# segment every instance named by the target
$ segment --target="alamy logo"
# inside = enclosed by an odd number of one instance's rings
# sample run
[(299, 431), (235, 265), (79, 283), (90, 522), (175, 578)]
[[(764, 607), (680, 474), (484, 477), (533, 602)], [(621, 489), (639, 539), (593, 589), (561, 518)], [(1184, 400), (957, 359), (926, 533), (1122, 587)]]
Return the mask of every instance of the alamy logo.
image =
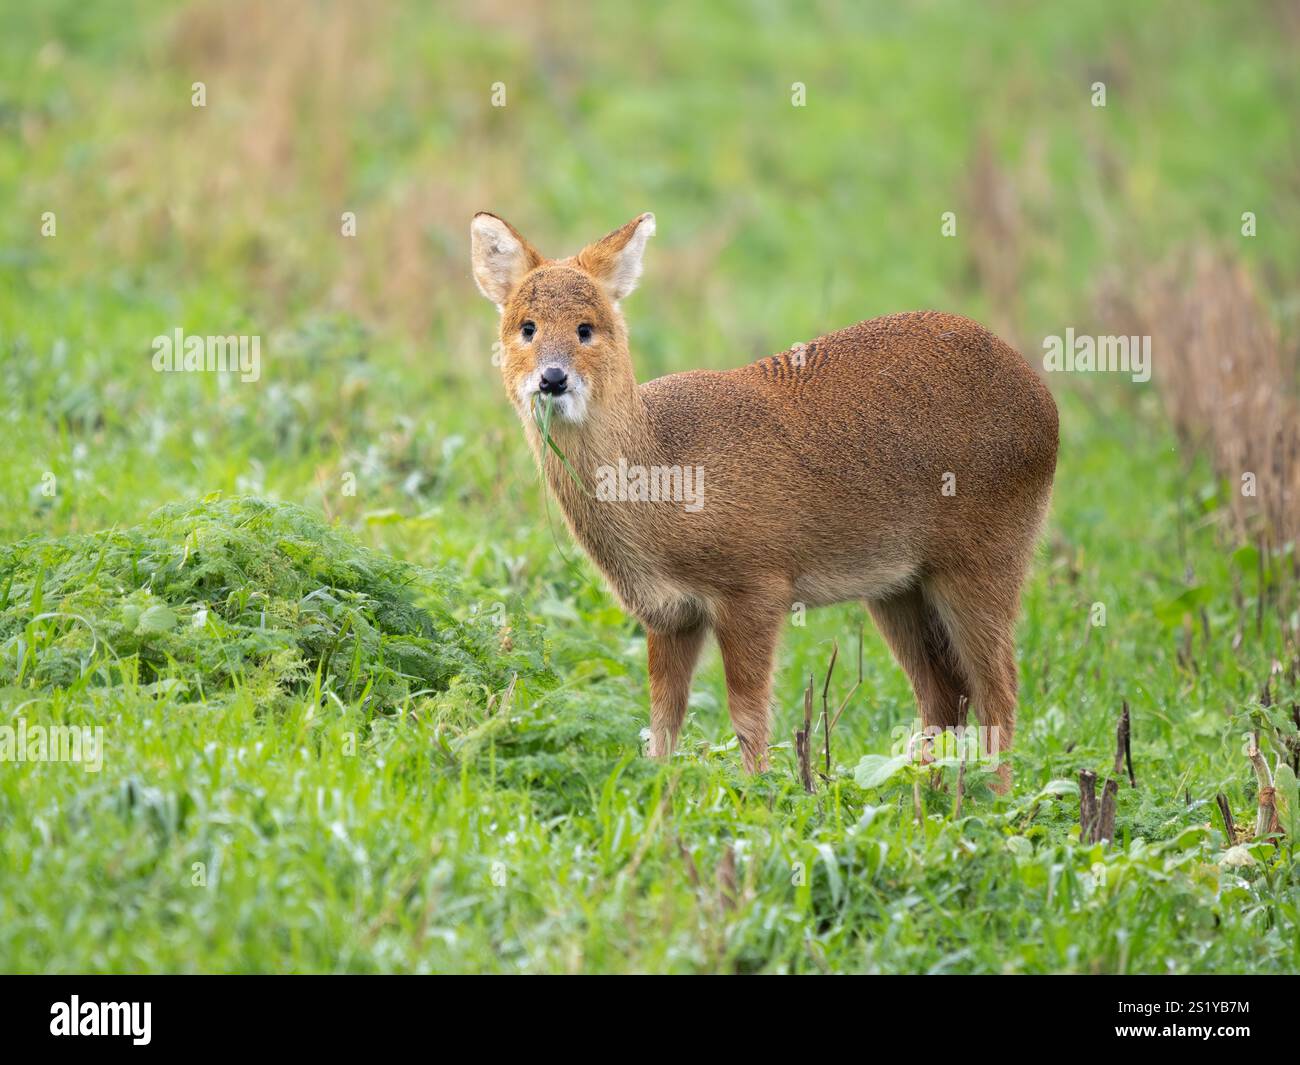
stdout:
[(1072, 328), (1067, 328), (1065, 336), (1051, 335), (1045, 337), (1043, 367), (1046, 372), (1128, 372), (1135, 383), (1149, 382), (1151, 375), (1151, 336), (1108, 336), (1076, 335)]
[(239, 372), (242, 382), (256, 382), (260, 377), (260, 336), (230, 335), (186, 336), (181, 328), (176, 328), (172, 334), (160, 334), (152, 340), (153, 357), (152, 364), (155, 372)]
[(70, 1002), (55, 1002), (51, 1007), (50, 1034), (56, 1036), (131, 1036), (134, 1045), (149, 1045), (151, 1038), (151, 1003), (101, 1002), (81, 1002), (79, 996), (73, 995)]
[(653, 466), (630, 465), (621, 457), (616, 465), (600, 465), (596, 471), (596, 498), (603, 502), (679, 502), (687, 512), (698, 512), (704, 506), (704, 470), (702, 466)]
[(99, 772), (103, 767), (104, 743), (103, 726), (35, 725), (29, 726), (25, 718), (18, 718), (15, 724), (0, 725), (0, 762), (64, 762), (81, 764), (86, 772)]
[(935, 725), (925, 725), (918, 719), (909, 724), (898, 725), (892, 731), (891, 756), (902, 757), (915, 764), (956, 764), (961, 761), (997, 766), (1002, 748), (999, 727), (959, 725), (947, 728)]

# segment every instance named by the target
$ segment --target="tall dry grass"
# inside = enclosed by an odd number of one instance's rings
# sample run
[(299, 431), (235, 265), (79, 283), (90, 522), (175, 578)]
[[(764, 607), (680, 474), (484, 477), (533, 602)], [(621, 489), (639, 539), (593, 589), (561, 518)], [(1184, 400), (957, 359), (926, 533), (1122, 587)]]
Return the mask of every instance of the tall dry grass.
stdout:
[[(389, 62), (413, 16), (391, 0), (321, 3), (310, 0), (189, 0), (170, 14), (140, 46), (139, 64), (103, 87), (102, 120), (111, 128), (92, 190), (77, 190), (78, 174), (59, 175), (52, 199), (80, 203), (97, 252), (87, 260), (137, 264), (165, 260), (187, 282), (214, 276), (238, 280), (264, 324), (296, 304), (343, 312), (387, 332), (427, 342), (435, 322), (462, 304), (469, 282), (464, 257), (468, 220), (476, 209), (521, 198), (517, 187), (526, 180), (508, 140), (492, 134), (496, 112), (467, 106), (488, 91), (481, 58), (448, 51), (427, 64)], [(507, 16), (507, 5), (458, 1), (438, 11), (451, 30)], [(343, 211), (355, 212), (360, 240), (348, 241), (339, 232)], [(406, 128), (411, 115), (435, 127), (429, 135), (412, 136)], [(207, 106), (191, 107), (191, 83), (206, 84)], [(376, 145), (392, 144), (391, 156), (377, 162), (364, 154)], [(442, 338), (459, 350), (461, 337)], [(542, 5), (521, 5), (536, 15)]]
[(1023, 326), (1024, 312), (1022, 293), (1026, 253), (1026, 223), (1018, 184), (1008, 168), (999, 161), (986, 134), (981, 133), (972, 149), (963, 190), (963, 215), (968, 218), (971, 236), (967, 244), (973, 275), (989, 303), (992, 329), (1019, 349), (1024, 350)]
[(1242, 541), (1261, 539), (1272, 548), (1295, 542), (1300, 530), (1300, 358), (1295, 348), (1286, 346), (1251, 273), (1229, 253), (1201, 246), (1181, 253), (1121, 285), (1113, 278), (1104, 284), (1099, 300), (1102, 318), (1114, 332), (1152, 336), (1153, 378), (1185, 451), (1208, 453), (1219, 475), (1228, 483), (1232, 531)]

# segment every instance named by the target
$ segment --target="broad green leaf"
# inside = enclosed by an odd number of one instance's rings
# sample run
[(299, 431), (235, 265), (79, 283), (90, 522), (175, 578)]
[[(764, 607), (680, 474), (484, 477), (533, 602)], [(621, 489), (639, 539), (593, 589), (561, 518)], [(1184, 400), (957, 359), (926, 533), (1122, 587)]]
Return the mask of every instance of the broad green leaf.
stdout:
[(1027, 858), (1032, 857), (1034, 848), (1032, 842), (1024, 836), (1015, 835), (1007, 838), (1005, 844), (1008, 851), (1018, 858)]
[(1279, 823), (1293, 845), (1300, 830), (1300, 795), (1298, 791), (1296, 775), (1289, 764), (1282, 762), (1278, 767), (1274, 775), (1275, 800)]
[(888, 757), (880, 755), (869, 754), (863, 756), (855, 770), (854, 778), (858, 786), (864, 788), (880, 788), (906, 767), (910, 760), (907, 755)]
[(1253, 574), (1257, 572), (1260, 557), (1258, 548), (1250, 544), (1246, 544), (1237, 548), (1231, 555), (1232, 562), (1241, 571)]
[(150, 606), (140, 614), (135, 631), (140, 634), (149, 634), (169, 631), (176, 626), (178, 619), (174, 611), (164, 603), (157, 603)]
[(1181, 624), (1185, 617), (1195, 613), (1213, 600), (1214, 594), (1212, 589), (1204, 585), (1197, 585), (1187, 589), (1177, 597), (1157, 604), (1153, 611), (1156, 617), (1167, 626), (1173, 627)]

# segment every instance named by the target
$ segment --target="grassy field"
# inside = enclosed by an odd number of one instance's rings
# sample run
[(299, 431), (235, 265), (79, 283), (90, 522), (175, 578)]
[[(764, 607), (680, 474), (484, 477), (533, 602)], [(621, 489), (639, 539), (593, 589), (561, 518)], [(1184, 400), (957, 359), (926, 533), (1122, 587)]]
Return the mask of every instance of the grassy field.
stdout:
[[(862, 608), (829, 608), (788, 627), (778, 665), (772, 770), (742, 774), (715, 649), (706, 655), (677, 757), (664, 766), (638, 754), (648, 715), (644, 633), (624, 615), (550, 509), (491, 357), (497, 320), (469, 277), (468, 224), (475, 209), (499, 211), (550, 255), (567, 254), (645, 209), (659, 218), (641, 287), (625, 304), (639, 376), (739, 364), (870, 316), (932, 306), (985, 320), (1038, 362), (1046, 334), (1119, 332), (1101, 295), (1190, 244), (1223, 249), (1260, 280), (1272, 319), (1293, 344), (1297, 317), (1299, 25), (1280, 4), (902, 5), (659, 4), (638, 17), (626, 5), (293, 3), (42, 0), (10, 11), (0, 49), (0, 235), (0, 725), (102, 727), (102, 765), (0, 760), (0, 971), (1284, 972), (1300, 968), (1300, 881), (1289, 841), (1226, 841), (1215, 794), (1248, 826), (1257, 801), (1243, 736), (1296, 700), (1293, 545), (1262, 553), (1225, 516), (1234, 483), (1177, 438), (1161, 405), (1158, 376), (1179, 372), (1177, 353), (1154, 346), (1152, 383), (1117, 374), (1049, 374), (1063, 423), (1055, 501), (1018, 630), (1022, 693), (1012, 792), (997, 797), (972, 773), (957, 815), (954, 770), (855, 779), (863, 756), (887, 756), (915, 713), (910, 687), (867, 621), (861, 683), (833, 734), (833, 771), (806, 795), (790, 744), (810, 673), (820, 687), (835, 643), (834, 705), (854, 686)], [(259, 379), (153, 371), (152, 338), (174, 333), (260, 336)], [(1122, 783), (1113, 844), (1079, 842), (1078, 772), (1110, 776), (1123, 702), (1132, 709), (1135, 788)]]

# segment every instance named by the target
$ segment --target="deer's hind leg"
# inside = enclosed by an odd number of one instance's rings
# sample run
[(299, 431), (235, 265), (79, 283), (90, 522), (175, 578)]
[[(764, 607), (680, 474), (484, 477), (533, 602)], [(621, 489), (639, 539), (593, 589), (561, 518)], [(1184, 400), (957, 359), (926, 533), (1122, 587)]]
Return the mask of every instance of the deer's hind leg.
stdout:
[[(932, 576), (927, 583), (927, 594), (947, 631), (961, 672), (970, 679), (970, 700), (983, 732), (979, 745), (982, 754), (994, 757), (1011, 749), (1016, 724), (1018, 679), (1013, 629), (1018, 611), (1020, 579), (974, 580), (967, 574), (952, 573)], [(1010, 766), (1004, 763), (997, 767), (1004, 791), (1010, 784)]]
[(939, 613), (926, 599), (921, 588), (917, 586), (892, 596), (868, 601), (867, 606), (879, 630), (911, 682), (917, 701), (923, 730), (948, 729), (964, 724), (962, 698), (969, 693), (969, 686)]

